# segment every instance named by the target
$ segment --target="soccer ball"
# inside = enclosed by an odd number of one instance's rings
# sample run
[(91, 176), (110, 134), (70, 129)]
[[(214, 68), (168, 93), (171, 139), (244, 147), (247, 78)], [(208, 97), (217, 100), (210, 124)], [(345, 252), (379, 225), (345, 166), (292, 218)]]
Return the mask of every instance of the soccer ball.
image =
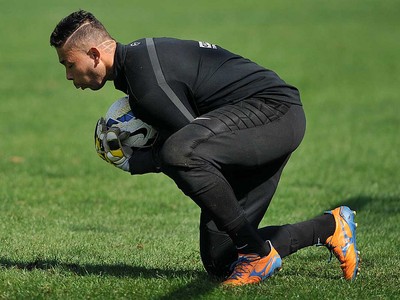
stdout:
[(106, 125), (108, 130), (111, 127), (117, 127), (123, 132), (128, 132), (129, 136), (125, 139), (121, 141), (122, 146), (127, 146), (131, 148), (140, 148), (152, 146), (157, 136), (157, 131), (150, 125), (144, 122), (140, 119), (135, 117), (133, 113), (129, 104), (129, 97), (125, 96), (115, 101), (109, 108), (105, 116)]

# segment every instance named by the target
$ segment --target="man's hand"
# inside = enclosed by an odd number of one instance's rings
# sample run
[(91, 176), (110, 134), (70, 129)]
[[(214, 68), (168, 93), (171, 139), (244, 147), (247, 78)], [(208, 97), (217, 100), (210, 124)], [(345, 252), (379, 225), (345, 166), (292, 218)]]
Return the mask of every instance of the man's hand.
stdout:
[(106, 160), (113, 164), (117, 167), (125, 171), (129, 171), (129, 160), (132, 155), (132, 149), (126, 146), (123, 146), (121, 142), (129, 136), (129, 133), (125, 132), (121, 132), (119, 128), (115, 127), (111, 127), (107, 130), (103, 144), (105, 151), (106, 156)]
[(123, 140), (128, 137), (129, 133), (125, 132), (121, 132), (120, 128), (114, 127), (110, 127), (108, 130), (104, 119), (100, 118), (96, 124), (95, 135), (95, 145), (96, 151), (100, 157), (104, 160), (125, 171), (129, 171), (129, 160), (132, 155), (132, 149), (126, 146), (122, 145)]

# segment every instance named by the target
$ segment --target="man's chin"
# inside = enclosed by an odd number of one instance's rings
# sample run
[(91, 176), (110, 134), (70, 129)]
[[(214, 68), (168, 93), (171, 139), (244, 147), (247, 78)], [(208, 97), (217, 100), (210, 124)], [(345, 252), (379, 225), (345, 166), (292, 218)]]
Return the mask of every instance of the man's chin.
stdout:
[(88, 87), (93, 91), (96, 91), (101, 89), (105, 84), (106, 83), (102, 83), (102, 84), (95, 86)]
[(105, 82), (103, 82), (99, 84), (85, 85), (75, 85), (76, 88), (79, 89), (83, 90), (88, 89), (93, 90), (91, 91), (96, 91), (101, 89), (105, 84)]

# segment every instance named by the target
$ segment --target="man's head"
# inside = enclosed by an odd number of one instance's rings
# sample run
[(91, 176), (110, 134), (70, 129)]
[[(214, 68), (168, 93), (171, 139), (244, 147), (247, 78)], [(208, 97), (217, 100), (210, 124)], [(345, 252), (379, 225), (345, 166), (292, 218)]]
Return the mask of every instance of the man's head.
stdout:
[(111, 79), (112, 75), (112, 67), (116, 44), (115, 40), (113, 39), (102, 24), (89, 12), (79, 10), (62, 19), (55, 28), (50, 37), (50, 45), (56, 48), (60, 63), (64, 65), (66, 69), (66, 76), (68, 80), (73, 80), (75, 87), (84, 89), (89, 88), (93, 90), (99, 89), (104, 85), (106, 81)]

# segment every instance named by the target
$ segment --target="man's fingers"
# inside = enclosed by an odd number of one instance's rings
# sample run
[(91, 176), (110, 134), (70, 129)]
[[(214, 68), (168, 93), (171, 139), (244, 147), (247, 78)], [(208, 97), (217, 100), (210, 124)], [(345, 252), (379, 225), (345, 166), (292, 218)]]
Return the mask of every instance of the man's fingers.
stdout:
[(120, 141), (119, 141), (117, 133), (114, 131), (110, 131), (110, 130), (106, 133), (104, 147), (108, 150), (117, 150), (121, 148)]

